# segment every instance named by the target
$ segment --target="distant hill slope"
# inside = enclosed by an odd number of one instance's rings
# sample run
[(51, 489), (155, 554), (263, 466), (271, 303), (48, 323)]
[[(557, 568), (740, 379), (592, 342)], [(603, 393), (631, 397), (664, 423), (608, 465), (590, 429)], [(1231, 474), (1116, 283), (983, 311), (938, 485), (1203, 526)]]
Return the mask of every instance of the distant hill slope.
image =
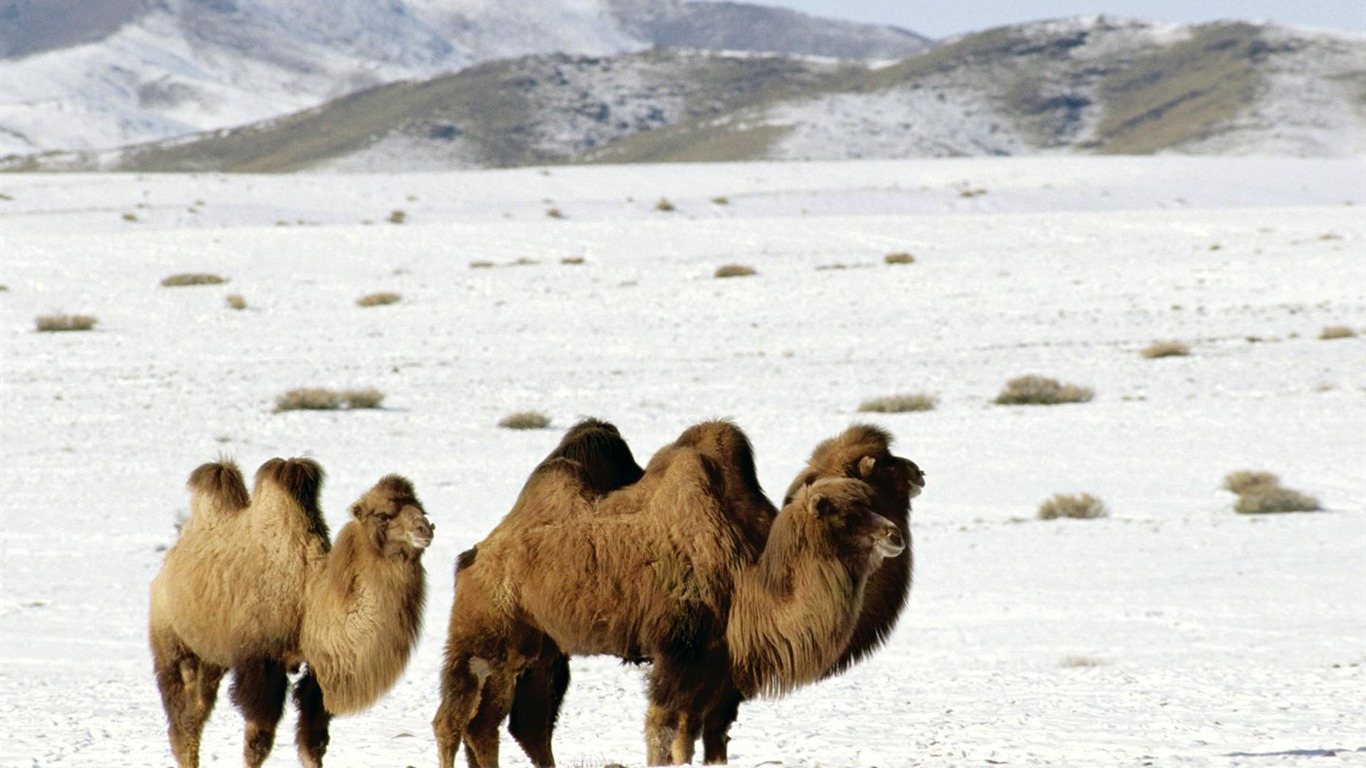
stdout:
[(873, 158), (1071, 153), (1145, 154), (1159, 152), (1341, 156), (1366, 152), (1366, 39), (1237, 23), (1184, 27), (1094, 17), (1002, 28), (971, 36), (888, 66), (770, 56), (739, 56), (679, 50), (655, 50), (612, 57), (535, 56), (484, 64), (453, 75), (376, 87), (288, 117), (237, 129), (103, 153), (64, 153), (7, 162), (8, 170), (246, 171), (275, 172), (302, 170), (406, 171), (564, 163)]
[(520, 0), (514, 3), (462, 0), (150, 0), (9, 0), (0, 6), (0, 155), (55, 150), (99, 149), (240, 125), (299, 111), (374, 85), (456, 71), (479, 62), (534, 54), (608, 55), (640, 50), (656, 44), (684, 44), (697, 48), (892, 59), (928, 49), (933, 41), (905, 30), (824, 20), (778, 8), (671, 0)]

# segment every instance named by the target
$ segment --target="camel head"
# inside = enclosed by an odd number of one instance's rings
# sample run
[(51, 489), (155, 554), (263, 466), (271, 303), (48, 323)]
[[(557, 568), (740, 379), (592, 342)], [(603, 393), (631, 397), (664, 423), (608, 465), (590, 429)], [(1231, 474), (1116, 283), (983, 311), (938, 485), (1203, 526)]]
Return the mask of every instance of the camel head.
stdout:
[(903, 522), (911, 500), (919, 495), (925, 486), (925, 475), (913, 461), (892, 454), (890, 447), (893, 437), (882, 428), (866, 424), (855, 424), (839, 435), (820, 443), (813, 452), (806, 468), (790, 486), (784, 500), (785, 506), (801, 487), (810, 485), (821, 478), (842, 477), (861, 479), (871, 485), (882, 503), (880, 509), (884, 515), (894, 515)]
[(907, 548), (900, 527), (877, 512), (877, 498), (874, 489), (863, 481), (849, 478), (824, 478), (801, 488), (785, 511), (791, 510), (799, 514), (811, 537), (820, 542), (853, 572), (871, 573), (885, 559), (898, 556)]
[(432, 543), (435, 526), (427, 517), (424, 509), (416, 497), (412, 484), (406, 479), (397, 475), (390, 475), (383, 478), (351, 507), (352, 517), (367, 529), (374, 544), (387, 557), (399, 556), (415, 558)]

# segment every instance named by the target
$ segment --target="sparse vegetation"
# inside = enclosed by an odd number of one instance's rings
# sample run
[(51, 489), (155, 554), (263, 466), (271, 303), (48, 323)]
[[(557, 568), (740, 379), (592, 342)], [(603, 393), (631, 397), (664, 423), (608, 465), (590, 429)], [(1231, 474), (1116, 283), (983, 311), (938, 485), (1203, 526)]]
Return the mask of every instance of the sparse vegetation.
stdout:
[(135, 213), (131, 212), (127, 212), (122, 215), (122, 219), (128, 222), (138, 222), (138, 217)]
[(358, 306), (365, 307), (382, 306), (397, 303), (401, 300), (401, 295), (393, 292), (375, 292), (362, 297), (356, 301)]
[(394, 224), (403, 224), (406, 220), (407, 213), (400, 209), (396, 209), (391, 212), (387, 218), (387, 222)]
[(1062, 384), (1055, 379), (1034, 375), (1029, 375), (1009, 380), (1006, 387), (996, 398), (994, 402), (1001, 405), (1047, 405), (1088, 402), (1093, 398), (1094, 392), (1088, 388), (1070, 384)]
[(229, 282), (225, 277), (210, 273), (177, 273), (162, 279), (160, 284), (164, 287), (181, 287), (205, 285), (214, 285)]
[(9, 290), (8, 286), (4, 284), (0, 284), (0, 292), (8, 292)]
[(1322, 507), (1317, 499), (1295, 490), (1282, 487), (1278, 476), (1266, 471), (1241, 470), (1225, 476), (1224, 488), (1239, 495), (1234, 507), (1235, 511), (1241, 514), (1269, 514), (1320, 511)]
[(1094, 519), (1108, 517), (1109, 511), (1101, 500), (1088, 493), (1077, 495), (1057, 494), (1042, 504), (1038, 511), (1038, 518), (1042, 520), (1052, 520), (1061, 518), (1082, 519)]
[(485, 260), (477, 260), (469, 263), (471, 269), (482, 269), (491, 268), (495, 266), (494, 262)]
[(1321, 332), (1319, 336), (1319, 340), (1332, 340), (1356, 337), (1357, 333), (1352, 328), (1343, 325), (1325, 327)]
[(711, 202), (716, 205), (722, 205), (720, 206), (728, 205), (730, 202), (727, 196), (719, 196), (711, 198)]
[(655, 209), (662, 212), (671, 212), (677, 209), (674, 204), (665, 197), (661, 197), (655, 205)]
[(243, 310), (247, 308), (247, 303), (243, 296), (239, 294), (232, 294), (226, 297), (226, 302), (229, 307), (234, 310)]
[(555, 219), (562, 219), (566, 217), (559, 208), (551, 207), (546, 210), (546, 216)]
[(1166, 342), (1157, 342), (1143, 349), (1140, 353), (1144, 358), (1151, 359), (1179, 356), (1187, 356), (1191, 353), (1189, 348), (1186, 344), (1179, 342), (1170, 341)]
[(545, 429), (551, 424), (550, 419), (541, 413), (532, 411), (525, 411), (511, 414), (501, 419), (498, 423), (499, 427), (516, 430), (524, 430)]
[(53, 332), (90, 331), (98, 321), (95, 317), (87, 315), (54, 314), (50, 315), (40, 316), (35, 319), (36, 330), (40, 332)]
[(858, 412), (889, 413), (917, 412), (933, 410), (937, 404), (937, 397), (926, 394), (902, 394), (866, 400), (858, 406)]
[(889, 253), (884, 258), (884, 262), (889, 265), (901, 265), (912, 264), (916, 261), (913, 255), (905, 252)]
[(729, 264), (717, 268), (714, 274), (715, 278), (727, 278), (749, 276), (757, 274), (755, 269), (747, 266), (735, 264)]
[(561, 259), (561, 264), (566, 265), (581, 265), (585, 263), (585, 259), (582, 257), (565, 257)]
[(378, 409), (385, 396), (376, 389), (367, 389), (338, 391), (322, 388), (301, 388), (289, 391), (277, 397), (275, 412), (303, 410)]

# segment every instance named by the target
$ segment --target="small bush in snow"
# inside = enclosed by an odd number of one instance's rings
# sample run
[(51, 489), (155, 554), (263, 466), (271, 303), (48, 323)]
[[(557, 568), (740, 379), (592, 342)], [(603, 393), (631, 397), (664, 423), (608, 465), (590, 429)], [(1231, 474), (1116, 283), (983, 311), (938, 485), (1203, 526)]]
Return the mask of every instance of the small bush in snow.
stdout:
[(1058, 494), (1042, 504), (1038, 511), (1038, 518), (1042, 520), (1052, 520), (1061, 518), (1084, 519), (1092, 519), (1108, 517), (1108, 510), (1101, 500), (1087, 493), (1077, 495), (1070, 495)]
[(406, 212), (400, 209), (396, 209), (391, 212), (387, 218), (387, 222), (394, 224), (403, 224), (406, 220)]
[(227, 282), (227, 279), (215, 274), (205, 273), (180, 273), (168, 276), (161, 281), (162, 287), (178, 287), (221, 284)]
[(585, 263), (585, 259), (582, 257), (565, 257), (561, 259), (561, 264), (566, 265), (581, 265)]
[(1225, 477), (1224, 488), (1236, 494), (1243, 494), (1260, 490), (1266, 488), (1279, 486), (1280, 480), (1275, 474), (1263, 471), (1242, 470), (1230, 473)]
[(234, 310), (244, 310), (247, 306), (246, 300), (239, 294), (232, 294), (226, 297), (226, 302), (229, 307)]
[(1003, 405), (1046, 405), (1088, 402), (1095, 396), (1091, 389), (1070, 384), (1061, 384), (1057, 380), (1035, 375), (1028, 375), (1008, 381), (1006, 387), (997, 397), (994, 402)]
[(559, 208), (552, 207), (546, 210), (546, 216), (555, 219), (562, 219), (566, 217)]
[(1259, 488), (1240, 495), (1235, 505), (1235, 511), (1241, 514), (1266, 514), (1320, 511), (1322, 507), (1317, 499), (1297, 491), (1277, 486)]
[(95, 317), (88, 315), (77, 315), (56, 314), (36, 317), (35, 319), (36, 330), (40, 332), (53, 332), (90, 331), (98, 321)]
[(385, 396), (377, 390), (371, 389), (338, 391), (322, 388), (301, 388), (289, 391), (277, 397), (275, 412), (299, 410), (373, 409), (379, 407)]
[(884, 258), (885, 263), (889, 265), (898, 265), (913, 264), (915, 260), (912, 254), (904, 252), (887, 254)]
[(714, 274), (715, 278), (727, 278), (749, 276), (755, 275), (756, 271), (751, 267), (735, 264), (729, 264), (717, 268)]
[(392, 292), (379, 292), (365, 295), (356, 301), (357, 305), (363, 307), (369, 307), (387, 305), (396, 303), (401, 300), (400, 294)]
[(718, 196), (711, 199), (711, 201), (713, 204), (721, 206), (728, 205), (730, 201), (729, 201), (728, 197), (722, 196)]
[(661, 197), (655, 206), (655, 209), (662, 212), (671, 212), (677, 209), (674, 204), (665, 197)]
[(933, 410), (937, 404), (937, 398), (927, 394), (903, 394), (866, 400), (858, 406), (858, 412), (891, 413), (917, 412)]
[(1177, 356), (1186, 356), (1190, 354), (1189, 348), (1186, 344), (1179, 342), (1157, 342), (1143, 349), (1140, 353), (1144, 358), (1153, 359)]
[(550, 419), (541, 413), (529, 411), (510, 414), (498, 422), (498, 426), (509, 429), (518, 430), (544, 429), (550, 425)]
[(1322, 330), (1319, 336), (1319, 340), (1331, 340), (1355, 337), (1357, 334), (1351, 327), (1338, 325), (1326, 327)]

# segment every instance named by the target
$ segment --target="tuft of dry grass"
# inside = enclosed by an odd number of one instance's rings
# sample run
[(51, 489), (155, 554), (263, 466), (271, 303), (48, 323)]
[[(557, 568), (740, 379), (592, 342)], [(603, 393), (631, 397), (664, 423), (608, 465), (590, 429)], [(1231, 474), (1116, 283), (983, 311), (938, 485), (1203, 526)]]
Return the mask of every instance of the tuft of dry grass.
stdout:
[(1143, 349), (1140, 353), (1144, 358), (1151, 359), (1180, 356), (1187, 356), (1191, 353), (1189, 347), (1184, 343), (1172, 341), (1166, 342), (1157, 342)]
[(676, 206), (665, 197), (661, 197), (654, 206), (656, 210), (663, 212), (671, 212), (676, 210)]
[(1315, 498), (1294, 490), (1277, 486), (1260, 488), (1240, 495), (1234, 507), (1235, 511), (1241, 514), (1268, 514), (1321, 511), (1322, 507), (1319, 501)]
[(483, 269), (492, 268), (496, 265), (494, 262), (485, 260), (478, 260), (470, 262), (469, 266), (473, 269)]
[(214, 285), (229, 282), (226, 278), (215, 274), (207, 273), (177, 273), (162, 279), (160, 284), (164, 287), (179, 287), (205, 285)]
[(275, 412), (299, 410), (309, 410), (378, 409), (385, 396), (376, 389), (349, 390), (339, 391), (323, 388), (299, 388), (287, 392), (277, 397)]
[(544, 429), (550, 426), (550, 419), (541, 413), (532, 411), (525, 411), (511, 414), (501, 419), (498, 423), (499, 427), (516, 430), (523, 430)]
[(229, 307), (234, 310), (243, 310), (247, 308), (247, 303), (243, 296), (239, 294), (232, 294), (226, 297), (226, 302)]
[(406, 220), (407, 213), (399, 208), (391, 211), (387, 219), (388, 222), (394, 224), (403, 224)]
[(1034, 375), (1029, 375), (1009, 380), (1005, 389), (995, 398), (994, 403), (1002, 405), (1047, 405), (1088, 402), (1093, 398), (1094, 393), (1091, 389), (1071, 384), (1061, 384), (1055, 379)]
[(576, 256), (572, 257), (566, 257), (562, 258), (560, 263), (563, 265), (581, 265), (585, 263), (585, 258)]
[(35, 324), (37, 332), (61, 332), (88, 331), (92, 329), (98, 321), (94, 316), (82, 315), (52, 314), (35, 318)]
[(715, 271), (714, 278), (727, 278), (749, 276), (757, 274), (756, 270), (748, 266), (736, 264), (729, 264), (718, 267)]
[(1331, 340), (1357, 337), (1357, 332), (1348, 326), (1340, 325), (1336, 326), (1329, 326), (1322, 329), (1318, 338), (1321, 340)]
[(375, 292), (362, 297), (356, 301), (358, 306), (365, 307), (382, 306), (397, 303), (401, 300), (401, 295), (393, 292)]
[(916, 261), (913, 255), (905, 252), (889, 253), (884, 258), (884, 262), (889, 265), (901, 265), (912, 264)]
[(546, 210), (545, 215), (548, 217), (555, 219), (564, 219), (565, 215), (559, 208), (551, 207)]
[(1109, 511), (1101, 500), (1087, 493), (1078, 495), (1057, 494), (1042, 504), (1038, 511), (1038, 518), (1042, 520), (1052, 520), (1061, 518), (1082, 519), (1094, 519), (1108, 517)]
[(721, 206), (728, 205), (730, 202), (729, 198), (725, 196), (719, 196), (711, 198), (711, 202), (716, 205)]
[(1225, 478), (1223, 488), (1236, 494), (1243, 494), (1257, 491), (1270, 487), (1278, 487), (1280, 483), (1279, 477), (1270, 472), (1250, 470), (1240, 470), (1228, 474)]
[(894, 413), (917, 412), (933, 410), (937, 404), (938, 400), (934, 395), (918, 394), (903, 394), (870, 399), (861, 403), (858, 408), (858, 412), (887, 413)]

